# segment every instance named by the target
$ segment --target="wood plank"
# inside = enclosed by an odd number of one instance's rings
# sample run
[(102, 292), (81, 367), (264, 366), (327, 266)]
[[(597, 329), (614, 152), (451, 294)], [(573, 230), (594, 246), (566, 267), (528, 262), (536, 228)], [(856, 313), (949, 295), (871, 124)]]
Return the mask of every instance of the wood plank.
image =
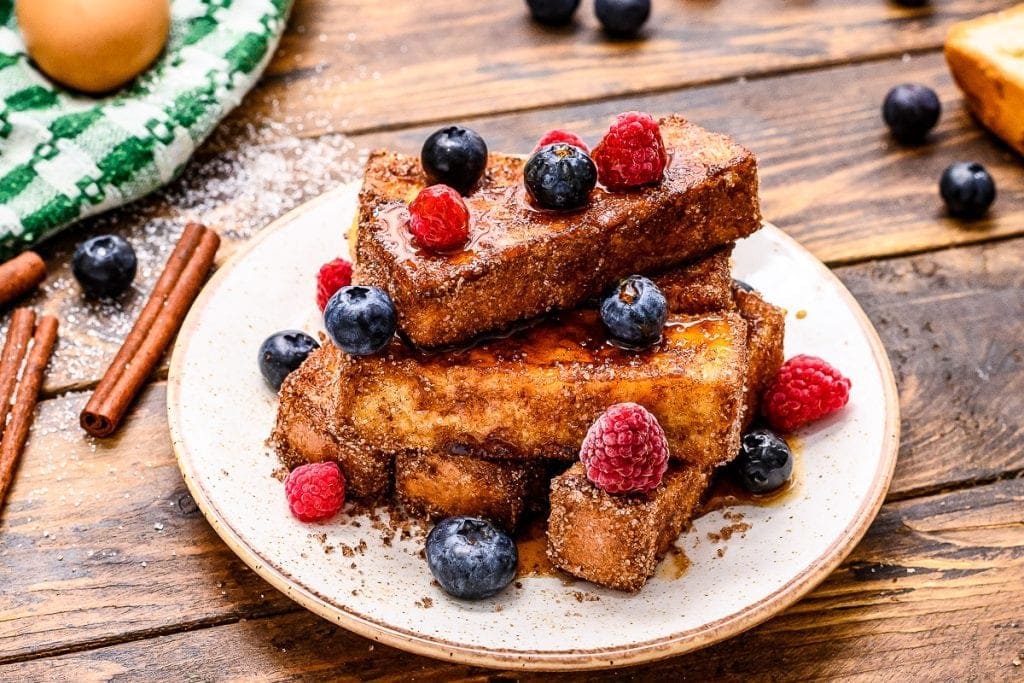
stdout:
[[(902, 426), (902, 443), (892, 495), (902, 497), (943, 488), (950, 481), (991, 479), (1009, 472), (1024, 473), (1024, 348), (1021, 343), (1024, 333), (1024, 238), (1010, 241), (842, 268), (836, 271), (874, 322), (891, 360), (900, 391)], [(799, 321), (790, 318), (788, 324), (817, 324), (809, 317)]]
[[(556, 125), (574, 129), (596, 142), (614, 114), (629, 108), (645, 108), (655, 112), (682, 111), (705, 126), (732, 134), (759, 154), (764, 214), (831, 265), (1024, 234), (1024, 180), (1020, 159), (978, 128), (965, 112), (939, 54), (904, 61), (899, 60), (670, 93), (657, 96), (482, 119), (471, 121), (497, 150), (528, 151), (544, 131)], [(267, 140), (249, 135), (233, 136), (226, 129), (188, 167), (182, 178), (151, 198), (82, 225), (73, 232), (49, 242), (42, 249), (53, 275), (44, 291), (31, 302), (67, 321), (46, 387), (50, 394), (89, 385), (99, 378), (144, 301), (183, 223), (193, 219), (205, 221), (226, 236), (219, 261), (279, 214), (337, 184), (357, 177), (359, 150), (384, 145), (415, 154), (432, 126), (347, 139), (334, 136)], [(133, 295), (113, 306), (83, 302), (68, 267), (74, 244), (86, 235), (111, 231), (122, 234), (136, 246), (143, 264)], [(902, 149), (890, 141), (880, 120), (879, 104), (890, 85), (899, 81), (918, 81), (937, 86), (947, 111), (929, 146)], [(990, 218), (967, 224), (943, 217), (936, 181), (947, 164), (960, 159), (979, 159), (995, 174), (1000, 193)], [(819, 96), (827, 88), (831, 97)]]
[(166, 421), (165, 386), (150, 386), (116, 438), (97, 442), (77, 428), (77, 416), (87, 397), (81, 393), (43, 402), (7, 504), (0, 514), (0, 660), (35, 649), (48, 649), (149, 632), (190, 623), (208, 623), (292, 609), (292, 603), (264, 583), (222, 543), (204, 519), (187, 490), (172, 455)]
[[(559, 676), (563, 680), (610, 680), (625, 675), (646, 680), (955, 680), (972, 681), (1017, 679), (1024, 656), (1024, 519), (1024, 480), (1020, 479), (885, 506), (866, 537), (840, 569), (801, 602), (753, 631), (696, 653), (623, 671)], [(8, 666), (3, 673), (22, 681), (64, 676), (221, 679), (260, 676), (328, 680), (337, 678), (401, 680), (412, 676), (420, 680), (543, 680), (547, 676), (492, 672), (409, 655), (355, 636), (305, 611), (166, 636)]]
[[(191, 625), (214, 623), (290, 609), (291, 604), (246, 570), (209, 529), (189, 498), (173, 460), (166, 428), (163, 385), (152, 386), (116, 440), (96, 443), (77, 428), (77, 412), (85, 399), (80, 393), (46, 402), (0, 521), (0, 661), (37, 652), (55, 651)], [(899, 380), (904, 421), (901, 453), (891, 493), (893, 498), (1021, 474), (1024, 460), (1024, 363), (1020, 351), (1024, 303), (1019, 293), (1024, 285), (1024, 239), (1004, 243), (923, 255), (909, 259), (841, 268), (839, 273), (867, 307), (891, 353)], [(877, 553), (888, 542), (899, 548), (900, 535), (877, 535)], [(978, 343), (969, 335), (984, 329), (984, 340)], [(817, 324), (811, 317), (788, 324)]]
[(656, 3), (642, 41), (611, 41), (600, 32), (590, 5), (582, 5), (575, 24), (563, 29), (546, 29), (531, 22), (522, 0), (497, 3), (439, 0), (410, 3), (366, 3), (361, 0), (309, 1), (296, 4), (291, 23), (263, 82), (247, 99), (237, 118), (247, 123), (272, 119), (294, 135), (330, 131), (349, 132), (606, 98), (728, 79), (897, 54), (939, 46), (951, 22), (1013, 5), (1012, 0), (947, 0), (914, 10), (884, 1), (821, 0), (811, 3), (766, 3), (761, 0)]

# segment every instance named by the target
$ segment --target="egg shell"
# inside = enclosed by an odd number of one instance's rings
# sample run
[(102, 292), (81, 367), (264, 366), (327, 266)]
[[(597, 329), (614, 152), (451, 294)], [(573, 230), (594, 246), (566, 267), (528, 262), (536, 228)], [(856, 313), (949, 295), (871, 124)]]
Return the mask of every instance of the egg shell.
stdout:
[(97, 94), (113, 91), (123, 86), (148, 68), (164, 49), (170, 28), (170, 0), (16, 0), (16, 17), (29, 55), (43, 72), (53, 80), (76, 90)]

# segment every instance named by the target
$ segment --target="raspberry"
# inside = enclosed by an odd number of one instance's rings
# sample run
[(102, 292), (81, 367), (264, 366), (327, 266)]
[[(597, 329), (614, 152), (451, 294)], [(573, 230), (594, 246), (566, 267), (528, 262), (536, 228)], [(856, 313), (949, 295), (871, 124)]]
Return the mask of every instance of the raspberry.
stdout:
[(599, 181), (610, 190), (622, 190), (660, 181), (668, 162), (668, 157), (658, 124), (649, 114), (638, 112), (627, 112), (616, 117), (609, 131), (594, 149), (592, 157), (597, 167)]
[(574, 146), (580, 149), (587, 154), (590, 155), (590, 149), (580, 137), (573, 133), (559, 129), (555, 129), (546, 133), (539, 141), (534, 149), (534, 153), (543, 147), (551, 144), (560, 142)]
[(430, 251), (447, 251), (463, 246), (468, 240), (469, 212), (459, 192), (446, 185), (438, 184), (423, 189), (409, 205), (410, 217), (410, 229), (419, 245)]
[(319, 309), (323, 312), (329, 299), (341, 288), (350, 285), (353, 271), (351, 263), (342, 258), (337, 258), (324, 264), (317, 273), (317, 292), (316, 299)]
[(600, 488), (610, 493), (643, 492), (652, 490), (660, 484), (668, 465), (668, 446), (664, 432), (654, 415), (638, 404), (632, 403), (619, 403), (608, 408), (589, 429), (580, 451), (580, 458), (586, 469), (588, 479)]
[(789, 431), (821, 418), (844, 407), (848, 401), (851, 382), (836, 369), (820, 358), (807, 355), (798, 355), (785, 362), (764, 395), (762, 411), (772, 426), (778, 430)]
[(285, 482), (285, 490), (292, 515), (303, 522), (323, 521), (332, 517), (343, 507), (345, 495), (345, 479), (338, 465), (333, 462), (323, 462), (303, 465), (298, 467), (289, 474)]

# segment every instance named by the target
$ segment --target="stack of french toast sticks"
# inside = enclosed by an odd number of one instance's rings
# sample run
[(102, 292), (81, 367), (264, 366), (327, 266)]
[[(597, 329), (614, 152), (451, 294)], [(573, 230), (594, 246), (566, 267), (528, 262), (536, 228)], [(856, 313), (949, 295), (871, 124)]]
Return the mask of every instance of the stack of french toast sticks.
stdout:
[[(596, 188), (587, 206), (571, 213), (538, 212), (523, 197), (523, 157), (491, 154), (484, 177), (465, 201), (474, 220), (470, 244), (456, 253), (441, 256), (420, 251), (404, 229), (409, 203), (429, 182), (417, 158), (382, 150), (370, 154), (359, 200), (354, 282), (383, 288), (395, 303), (400, 333), (380, 354), (355, 357), (326, 343), (284, 382), (272, 443), (287, 467), (333, 459), (343, 469), (350, 497), (366, 500), (394, 499), (415, 513), (434, 518), (461, 515), (480, 516), (513, 531), (527, 511), (547, 512), (548, 555), (559, 569), (601, 585), (631, 591), (641, 588), (692, 517), (714, 469), (736, 457), (741, 434), (756, 413), (759, 395), (783, 362), (784, 313), (730, 275), (733, 243), (761, 228), (755, 157), (730, 139), (671, 115), (658, 122), (670, 160), (660, 183), (621, 193)], [(590, 482), (577, 458), (588, 428), (610, 405), (626, 402), (641, 404), (655, 416), (665, 433), (672, 461), (662, 483), (651, 492), (625, 495), (608, 494)], [(594, 301), (632, 273), (648, 275), (666, 295), (670, 315), (659, 342), (639, 351), (610, 343)]]

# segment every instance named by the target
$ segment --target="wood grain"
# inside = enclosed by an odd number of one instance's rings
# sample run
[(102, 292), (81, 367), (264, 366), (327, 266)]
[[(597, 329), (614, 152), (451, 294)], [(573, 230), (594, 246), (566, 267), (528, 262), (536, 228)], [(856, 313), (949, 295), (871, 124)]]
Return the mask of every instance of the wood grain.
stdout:
[(478, 3), (431, 0), (401, 3), (368, 3), (361, 0), (343, 0), (332, 2), (297, 2), (289, 28), (266, 76), (235, 116), (246, 123), (273, 120), (295, 135), (332, 131), (349, 132), (614, 97), (796, 69), (889, 56), (939, 46), (951, 22), (1010, 6), (1010, 0), (945, 0), (913, 11), (886, 0), (863, 1), (767, 2), (763, 0), (679, 0), (657, 3), (640, 41), (610, 40), (600, 31), (590, 3), (582, 4), (575, 23), (563, 29), (547, 29), (530, 21), (523, 1)]
[[(595, 143), (616, 113), (633, 107), (659, 112), (681, 111), (706, 127), (730, 133), (759, 155), (764, 215), (791, 234), (827, 263), (839, 264), (991, 240), (1024, 233), (1024, 180), (1020, 158), (982, 131), (965, 112), (939, 54), (925, 57), (838, 68), (741, 83), (737, 82), (642, 98), (487, 118), (467, 122), (482, 132), (494, 150), (528, 151), (543, 132), (554, 126), (569, 127)], [(329, 138), (256, 143), (252, 138), (224, 133), (191, 163), (182, 178), (155, 196), (81, 225), (81, 229), (51, 241), (43, 249), (52, 274), (48, 285), (29, 303), (69, 321), (45, 388), (50, 394), (88, 386), (97, 381), (142, 305), (179, 231), (189, 219), (208, 223), (226, 237), (219, 258), (222, 263), (245, 239), (283, 211), (352, 176), (360, 149), (384, 145), (416, 154), (432, 126), (361, 136), (349, 142)], [(98, 232), (117, 232), (159, 265), (141, 271), (133, 293), (113, 305), (83, 301), (71, 278), (69, 264), (75, 242)], [(890, 139), (880, 119), (879, 105), (889, 87), (900, 81), (918, 81), (937, 87), (947, 111), (928, 145), (902, 148)], [(945, 217), (936, 182), (946, 164), (963, 159), (980, 160), (993, 172), (1000, 194), (989, 218), (965, 224)], [(265, 167), (292, 180), (268, 182)], [(152, 239), (155, 232), (166, 234), (165, 243)]]
[(96, 441), (74, 426), (88, 395), (78, 394), (43, 402), (0, 524), (0, 661), (37, 649), (47, 650), (118, 638), (129, 638), (189, 624), (204, 624), (291, 609), (294, 605), (259, 579), (217, 539), (187, 491), (172, 454), (167, 428), (164, 384), (149, 387), (116, 437)]
[[(1024, 654), (1024, 618), (1018, 598), (1024, 581), (1024, 478), (885, 506), (864, 540), (838, 571), (800, 603), (753, 631), (696, 653), (622, 671), (558, 676), (560, 680), (610, 680), (624, 675), (645, 680), (909, 680), (1008, 681), (1021, 675), (1020, 662)], [(337, 678), (403, 680), (543, 680), (549, 676), (490, 672), (409, 655), (351, 634), (307, 612), (263, 618), (9, 666), (4, 673), (23, 681), (56, 676), (110, 678), (118, 677), (219, 679), (248, 677), (293, 678), (317, 681)]]
[[(119, 436), (110, 443), (88, 440), (77, 427), (77, 415), (85, 396), (77, 394), (46, 402), (0, 523), (0, 579), (6, 588), (0, 600), (0, 660), (142, 636), (169, 629), (182, 629), (292, 609), (292, 604), (250, 573), (210, 531), (185, 490), (171, 452), (164, 413), (164, 387), (160, 383), (149, 390)], [(845, 267), (837, 272), (864, 303), (892, 356), (901, 389), (903, 442), (891, 499), (1024, 475), (1024, 433), (1018, 416), (1024, 411), (1024, 359), (1021, 355), (1024, 273), (1024, 239), (999, 244), (959, 249), (894, 261)], [(873, 553), (900, 548), (902, 535), (876, 532)], [(824, 611), (806, 619), (809, 632), (815, 619), (829, 621)], [(790, 316), (789, 325), (816, 324), (811, 316), (798, 321)], [(974, 330), (985, 330), (983, 343), (973, 339)], [(970, 535), (964, 532), (958, 542), (971, 547)]]

